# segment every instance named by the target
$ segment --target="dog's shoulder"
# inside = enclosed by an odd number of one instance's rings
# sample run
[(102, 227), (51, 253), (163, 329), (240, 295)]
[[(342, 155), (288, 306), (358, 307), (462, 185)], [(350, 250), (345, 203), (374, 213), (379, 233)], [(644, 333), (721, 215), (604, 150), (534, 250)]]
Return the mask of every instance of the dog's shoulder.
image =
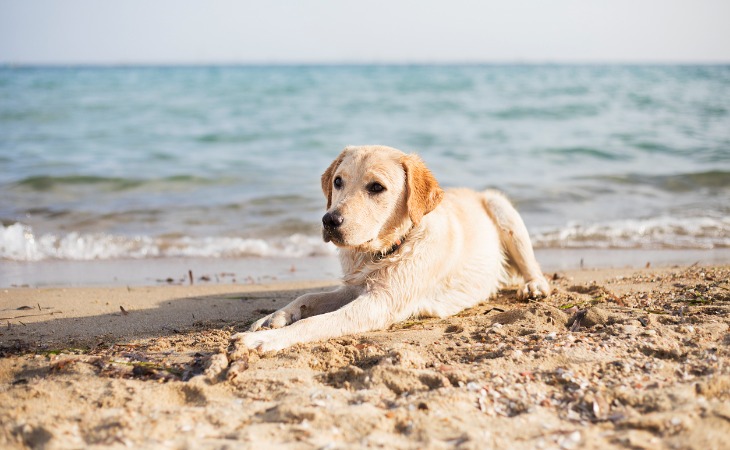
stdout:
[(434, 211), (437, 214), (455, 215), (468, 214), (468, 211), (478, 211), (483, 210), (484, 194), (468, 188), (450, 188), (445, 190), (445, 194), (441, 203), (438, 208)]

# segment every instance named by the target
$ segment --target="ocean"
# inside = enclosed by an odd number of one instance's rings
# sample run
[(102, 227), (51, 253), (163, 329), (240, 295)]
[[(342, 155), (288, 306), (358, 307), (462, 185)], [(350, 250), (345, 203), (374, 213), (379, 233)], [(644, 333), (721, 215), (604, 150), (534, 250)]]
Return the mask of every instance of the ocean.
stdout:
[(307, 258), (333, 256), (334, 248), (320, 239), (319, 226), (325, 205), (318, 177), (345, 145), (382, 144), (420, 154), (444, 187), (496, 188), (505, 192), (523, 214), (537, 249), (730, 249), (730, 66), (406, 65), (359, 65), (355, 66), (305, 66), (0, 68), (0, 262), (82, 261), (181, 258), (234, 258), (252, 263), (278, 257), (305, 263)]

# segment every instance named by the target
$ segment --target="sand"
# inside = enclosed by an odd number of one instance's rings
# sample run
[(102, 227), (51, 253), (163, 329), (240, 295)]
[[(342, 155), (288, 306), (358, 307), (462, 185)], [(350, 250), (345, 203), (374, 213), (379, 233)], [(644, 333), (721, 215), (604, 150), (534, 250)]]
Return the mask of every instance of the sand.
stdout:
[(398, 449), (443, 448), (562, 448), (682, 448), (713, 449), (728, 448), (730, 428), (730, 266), (704, 267), (696, 265), (655, 269), (579, 270), (550, 274), (557, 292), (543, 302), (519, 302), (510, 290), (452, 318), (410, 320), (385, 330), (298, 346), (276, 353), (238, 358), (228, 370), (229, 334), (246, 329), (253, 320), (283, 305), (301, 293), (330, 287), (332, 283), (86, 288), (12, 288), (0, 290), (0, 448), (132, 447), (137, 448), (394, 448)]

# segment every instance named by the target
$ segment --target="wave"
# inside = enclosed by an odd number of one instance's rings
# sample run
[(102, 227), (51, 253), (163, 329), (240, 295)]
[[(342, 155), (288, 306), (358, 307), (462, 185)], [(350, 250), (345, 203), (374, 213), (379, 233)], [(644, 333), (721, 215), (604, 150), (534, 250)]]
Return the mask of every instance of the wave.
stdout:
[(679, 174), (673, 175), (653, 175), (631, 174), (611, 176), (607, 176), (589, 177), (598, 180), (602, 180), (625, 185), (648, 185), (665, 191), (678, 193), (681, 192), (689, 192), (701, 189), (706, 189), (713, 190), (730, 188), (730, 172), (717, 170), (703, 172)]
[(516, 106), (494, 112), (493, 117), (504, 120), (522, 120), (526, 119), (533, 120), (564, 120), (595, 116), (601, 112), (601, 106), (592, 104), (568, 104), (568, 105), (544, 107), (524, 107)]
[(175, 257), (303, 257), (335, 254), (333, 248), (318, 237), (295, 234), (285, 238), (263, 239), (232, 237), (205, 237), (171, 236), (156, 237), (144, 236), (126, 236), (97, 233), (86, 234), (74, 232), (65, 235), (45, 234), (36, 234), (30, 226), (18, 223), (7, 226), (0, 225), (0, 259), (16, 261), (67, 260), (81, 260), (132, 259)]
[(155, 179), (108, 177), (88, 175), (51, 176), (42, 175), (27, 177), (15, 182), (12, 186), (39, 192), (49, 192), (60, 188), (79, 187), (90, 187), (112, 191), (122, 191), (145, 187), (156, 187), (197, 186), (218, 183), (222, 181), (190, 175), (175, 175), (163, 178)]
[(538, 248), (621, 248), (668, 249), (699, 249), (730, 248), (730, 217), (717, 218), (708, 217), (681, 218), (665, 216), (655, 218), (612, 221), (603, 223), (589, 224), (571, 223), (564, 227), (537, 233), (532, 237), (534, 246)]
[(265, 135), (253, 133), (249, 134), (237, 133), (206, 133), (200, 135), (195, 138), (196, 141), (202, 143), (247, 143), (256, 141), (265, 138)]
[[(134, 259), (176, 257), (288, 257), (299, 258), (313, 256), (334, 255), (334, 247), (323, 242), (319, 237), (300, 234), (294, 234), (287, 237), (263, 239), (235, 237), (196, 237), (173, 235), (155, 237), (147, 236), (126, 236), (101, 233), (36, 234), (30, 226), (20, 223), (7, 226), (0, 225), (0, 260), (22, 261)], [(570, 223), (564, 227), (536, 232), (532, 236), (533, 245), (537, 248), (662, 249), (699, 249), (730, 248), (730, 217), (715, 218), (711, 217), (679, 218), (666, 216), (657, 218), (624, 220), (590, 224)]]
[(583, 157), (604, 160), (624, 160), (628, 159), (626, 155), (619, 153), (587, 147), (567, 147), (563, 148), (551, 148), (546, 150), (546, 153), (560, 157), (568, 158), (579, 157)]

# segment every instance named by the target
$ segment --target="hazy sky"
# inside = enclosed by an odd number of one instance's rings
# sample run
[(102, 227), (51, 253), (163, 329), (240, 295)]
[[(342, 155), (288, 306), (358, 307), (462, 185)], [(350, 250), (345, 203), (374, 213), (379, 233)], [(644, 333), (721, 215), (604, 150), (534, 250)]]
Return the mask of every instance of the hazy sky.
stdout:
[(259, 63), (304, 62), (730, 62), (730, 0), (367, 0), (199, 0), (0, 0), (0, 63)]

